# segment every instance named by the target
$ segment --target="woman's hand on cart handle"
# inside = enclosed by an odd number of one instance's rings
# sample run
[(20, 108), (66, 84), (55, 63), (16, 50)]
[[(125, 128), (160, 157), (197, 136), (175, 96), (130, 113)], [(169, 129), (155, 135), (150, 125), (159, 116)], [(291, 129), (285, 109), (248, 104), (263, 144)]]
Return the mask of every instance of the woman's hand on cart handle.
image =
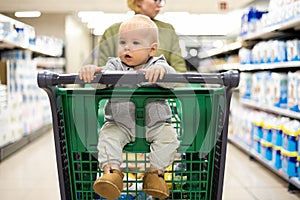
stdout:
[(95, 65), (86, 65), (82, 67), (81, 68), (79, 71), (79, 78), (84, 81), (84, 82), (89, 83), (94, 79), (94, 74), (102, 71), (102, 68)]

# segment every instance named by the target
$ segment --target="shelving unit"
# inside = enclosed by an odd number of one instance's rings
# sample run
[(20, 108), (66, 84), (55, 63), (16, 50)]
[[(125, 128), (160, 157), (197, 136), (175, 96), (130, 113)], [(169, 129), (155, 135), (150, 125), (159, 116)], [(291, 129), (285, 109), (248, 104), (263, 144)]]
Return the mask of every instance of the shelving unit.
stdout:
[(250, 100), (242, 99), (241, 101), (242, 105), (244, 105), (253, 108), (268, 112), (270, 112), (279, 115), (284, 116), (295, 119), (300, 119), (300, 114), (299, 112), (295, 112), (290, 110), (277, 107), (268, 105), (266, 104), (257, 103), (257, 102)]
[(56, 57), (61, 56), (61, 52), (59, 52), (56, 50), (47, 49), (34, 45), (25, 44), (21, 44), (17, 42), (11, 41), (2, 37), (2, 39), (0, 36), (0, 49), (20, 49), (29, 50), (35, 53), (48, 56)]
[[(0, 108), (0, 124), (7, 123), (6, 127), (0, 130), (0, 157), (0, 162), (23, 147), (51, 129), (52, 128), (50, 106), (46, 95), (43, 90), (39, 93), (35, 75), (38, 69), (38, 62), (33, 60), (32, 59), (32, 55), (37, 56), (58, 59), (60, 64), (64, 65), (64, 58), (59, 58), (62, 54), (62, 50), (56, 46), (52, 47), (41, 43), (31, 43), (26, 39), (18, 41), (18, 36), (11, 34), (6, 30), (0, 33), (0, 49), (2, 61), (2, 72), (7, 74), (0, 76), (5, 79), (4, 87), (6, 84), (6, 104)], [(17, 23), (18, 25), (34, 31), (34, 28), (30, 26), (17, 21), (0, 14), (0, 23), (2, 19), (6, 25), (11, 22), (10, 26)], [(11, 57), (4, 54), (7, 52), (13, 52)], [(47, 104), (39, 102), (45, 102), (46, 99)], [(39, 110), (43, 113), (38, 114)], [(31, 120), (27, 119), (33, 116)], [(18, 99), (15, 103), (14, 99)], [(43, 106), (42, 109), (38, 107)], [(47, 65), (42, 67), (48, 67)], [(61, 68), (64, 66), (58, 66)]]
[[(237, 40), (241, 41), (244, 47), (250, 48), (258, 42), (266, 40), (275, 39), (290, 39), (294, 37), (300, 33), (300, 16), (289, 20), (282, 23), (275, 24), (264, 28), (257, 31), (238, 38)], [(242, 140), (234, 134), (230, 134), (229, 137), (229, 141), (244, 152), (249, 155), (249, 157), (254, 159), (261, 163), (261, 164), (280, 177), (287, 181), (289, 185), (289, 190), (300, 189), (300, 182), (298, 177), (290, 177), (286, 174), (280, 169), (279, 170), (274, 167), (272, 163), (265, 158), (260, 154), (258, 154), (254, 148), (254, 143), (253, 139), (248, 143)], [(299, 70), (300, 66), (300, 61), (291, 61), (287, 62), (280, 62), (257, 64), (251, 64), (229, 63), (223, 64), (216, 66), (216, 70), (220, 71), (224, 71), (232, 69), (236, 69), (242, 72), (254, 72), (271, 71), (282, 72), (295, 71)], [(265, 104), (259, 103), (253, 100), (243, 99), (239, 99), (238, 102), (241, 106), (256, 110), (261, 111), (268, 113), (272, 113), (278, 116), (288, 117), (293, 120), (300, 120), (300, 113), (292, 111), (288, 109), (281, 108)], [(218, 55), (222, 55), (227, 53), (226, 48), (222, 49), (214, 50), (208, 53), (206, 57), (212, 57)]]
[[(297, 17), (285, 22), (267, 27), (258, 32), (249, 34), (242, 38), (245, 42), (253, 40), (262, 40), (279, 38), (282, 39), (286, 39), (295, 37), (295, 34), (298, 33), (300, 25), (300, 17)], [(294, 71), (298, 70), (300, 66), (300, 61), (291, 61), (289, 62), (272, 63), (256, 64), (252, 64), (240, 65), (239, 68), (240, 71), (264, 71), (266, 70), (271, 71), (275, 70), (283, 72)], [(255, 102), (256, 101), (246, 100), (245, 99), (241, 100), (241, 105), (245, 106), (270, 113), (298, 120), (300, 119), (300, 112), (294, 112), (290, 110), (268, 105)], [(267, 161), (262, 155), (257, 153), (252, 147), (248, 154), (257, 160), (276, 174), (285, 180), (289, 183), (289, 189), (292, 190), (296, 188), (300, 189), (300, 182), (298, 177), (289, 177), (279, 169), (275, 169), (270, 161)], [(232, 142), (235, 143), (234, 139)]]
[(269, 39), (274, 38), (283, 37), (287, 36), (287, 33), (282, 31), (285, 31), (289, 29), (293, 29), (290, 31), (293, 31), (298, 30), (300, 26), (300, 21), (298, 16), (287, 21), (280, 23), (268, 26), (263, 28), (258, 31), (251, 33), (248, 34), (239, 38), (239, 39), (244, 41), (262, 39)]
[(209, 50), (204, 53), (205, 52), (200, 53), (199, 58), (202, 59), (209, 58), (211, 57), (220, 55), (230, 53), (234, 51), (238, 50), (242, 47), (242, 43), (237, 41), (225, 45), (221, 48), (214, 48)]

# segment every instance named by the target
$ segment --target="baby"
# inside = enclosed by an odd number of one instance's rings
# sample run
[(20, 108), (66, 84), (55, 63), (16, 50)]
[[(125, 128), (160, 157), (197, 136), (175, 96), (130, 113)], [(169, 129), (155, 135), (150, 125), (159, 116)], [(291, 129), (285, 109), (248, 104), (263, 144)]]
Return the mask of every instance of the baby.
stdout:
[[(154, 57), (158, 47), (158, 29), (154, 22), (147, 16), (137, 14), (132, 17), (121, 24), (119, 31), (118, 50), (118, 58), (110, 58), (106, 65), (102, 67), (98, 67), (94, 65), (83, 66), (79, 72), (80, 79), (90, 83), (96, 72), (113, 71), (139, 71), (145, 73), (145, 78), (148, 82), (139, 84), (135, 87), (140, 87), (152, 84), (156, 84), (162, 87), (169, 87), (170, 85), (156, 82), (164, 77), (165, 73), (176, 73), (174, 69), (166, 62), (164, 56)], [(135, 106), (132, 101), (112, 100), (108, 101), (105, 107), (105, 122), (99, 134), (98, 147), (98, 155), (99, 167), (103, 169), (103, 175), (96, 180), (94, 184), (94, 191), (104, 198), (113, 199), (120, 197), (123, 186), (123, 174), (119, 166), (123, 163), (122, 155), (122, 151), (125, 145), (135, 140)], [(167, 185), (164, 180), (164, 169), (170, 165), (173, 161), (179, 144), (175, 130), (170, 123), (171, 119), (171, 110), (168, 104), (165, 100), (151, 100), (146, 105), (146, 139), (150, 144), (150, 152), (148, 157), (150, 162), (150, 166), (147, 170), (143, 178), (143, 191), (155, 198), (163, 199), (169, 197), (169, 190)]]

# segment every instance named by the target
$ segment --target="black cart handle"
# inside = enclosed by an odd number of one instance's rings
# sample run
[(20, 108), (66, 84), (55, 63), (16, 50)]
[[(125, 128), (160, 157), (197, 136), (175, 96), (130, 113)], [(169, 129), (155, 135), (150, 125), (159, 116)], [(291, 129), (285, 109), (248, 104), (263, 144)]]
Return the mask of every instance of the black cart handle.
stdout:
[[(231, 88), (237, 87), (239, 83), (239, 72), (236, 70), (230, 70), (225, 72), (219, 73), (183, 73), (165, 74), (163, 80), (157, 80), (157, 82), (162, 82), (185, 83), (192, 83), (215, 84), (219, 84)], [(148, 82), (145, 78), (144, 73), (138, 72), (120, 72), (114, 73), (105, 72), (103, 73), (98, 73), (94, 75), (94, 78), (91, 83), (110, 84), (138, 84), (144, 82)], [(79, 74), (60, 74), (48, 71), (40, 71), (37, 78), (39, 88), (43, 88), (50, 87), (61, 84), (87, 84), (79, 79)]]

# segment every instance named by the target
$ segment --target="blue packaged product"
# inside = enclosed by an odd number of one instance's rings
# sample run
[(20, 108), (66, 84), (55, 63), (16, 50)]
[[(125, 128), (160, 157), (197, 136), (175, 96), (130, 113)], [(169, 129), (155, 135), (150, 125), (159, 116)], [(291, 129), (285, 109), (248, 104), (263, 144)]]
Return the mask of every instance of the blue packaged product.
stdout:
[(294, 177), (298, 176), (297, 175), (297, 152), (290, 152), (283, 149), (281, 149), (282, 159), (282, 168), (283, 172), (289, 176)]
[(261, 154), (261, 147), (260, 138), (259, 138), (256, 136), (254, 136), (253, 139), (254, 148), (258, 154)]
[(298, 172), (298, 178), (300, 182), (300, 156), (298, 156), (297, 159), (297, 166), (298, 170), (297, 168)]
[(272, 141), (273, 145), (281, 147), (282, 145), (283, 138), (282, 134), (282, 130), (281, 126), (276, 126), (278, 127), (273, 127), (272, 130)]
[(289, 120), (290, 122), (289, 118), (285, 117), (281, 117), (279, 118), (274, 118), (274, 120), (272, 122), (272, 144), (275, 146), (282, 147), (283, 139), (283, 133), (282, 128), (283, 130), (283, 124), (287, 123)]
[(248, 30), (248, 14), (246, 13), (244, 13), (241, 18), (241, 30), (240, 35), (243, 36), (247, 34)]
[(258, 23), (262, 17), (263, 14), (267, 13), (267, 11), (260, 11), (253, 7), (249, 7), (251, 8), (249, 9), (247, 17), (248, 21), (248, 30), (246, 31), (251, 32), (255, 32), (257, 28)]
[(260, 141), (261, 145), (261, 153), (264, 158), (269, 161), (273, 160), (272, 159), (272, 143), (268, 142), (264, 140), (262, 140)]
[(292, 120), (283, 125), (283, 143), (282, 145), (283, 149), (284, 149), (291, 152), (298, 151), (298, 138), (300, 131), (300, 122), (296, 120)]
[(273, 132), (272, 131), (272, 126), (269, 124), (265, 122), (262, 127), (263, 136), (262, 138), (266, 141), (271, 143), (272, 141), (272, 136)]
[(279, 169), (282, 168), (281, 152), (281, 147), (275, 146), (273, 146), (272, 151), (273, 151), (272, 160), (273, 165), (275, 169)]
[(263, 129), (262, 131), (263, 122), (259, 121), (254, 121), (253, 124), (253, 135), (261, 139), (262, 137), (263, 139)]

